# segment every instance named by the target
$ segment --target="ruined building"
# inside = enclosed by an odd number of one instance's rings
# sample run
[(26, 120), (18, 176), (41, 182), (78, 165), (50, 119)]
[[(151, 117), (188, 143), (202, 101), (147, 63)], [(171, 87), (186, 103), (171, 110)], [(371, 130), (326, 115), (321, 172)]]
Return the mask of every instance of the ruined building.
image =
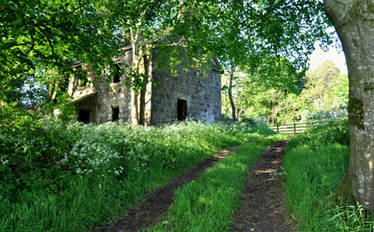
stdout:
[[(157, 55), (154, 51), (152, 58), (149, 62), (147, 71), (151, 80), (147, 85), (145, 96), (144, 119), (144, 125), (151, 125), (161, 123), (168, 123), (179, 120), (184, 120), (188, 118), (210, 122), (220, 119), (221, 115), (221, 75), (218, 70), (216, 61), (212, 62), (212, 66), (206, 77), (199, 76), (195, 70), (191, 69), (184, 71), (177, 67), (178, 73), (177, 77), (172, 77), (170, 72), (162, 71), (157, 67)], [(69, 93), (74, 99), (76, 106), (78, 120), (85, 122), (93, 122), (100, 123), (119, 120), (131, 124), (135, 124), (139, 123), (139, 109), (138, 105), (139, 99), (135, 92), (125, 85), (126, 78), (126, 74), (121, 75), (118, 74), (112, 75), (110, 83), (103, 77), (96, 78), (93, 85), (90, 81), (86, 84), (75, 78), (70, 79), (68, 89)], [(124, 48), (124, 55), (118, 60), (118, 68), (124, 68), (128, 64), (132, 64), (132, 51), (131, 46)], [(88, 79), (92, 79), (94, 75), (88, 71)], [(82, 64), (76, 64), (77, 67)]]

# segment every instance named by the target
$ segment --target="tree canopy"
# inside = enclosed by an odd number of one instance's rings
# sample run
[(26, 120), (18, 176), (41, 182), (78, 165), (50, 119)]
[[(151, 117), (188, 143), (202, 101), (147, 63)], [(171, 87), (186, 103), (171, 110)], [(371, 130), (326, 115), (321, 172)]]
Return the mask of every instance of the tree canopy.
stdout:
[[(233, 90), (234, 99), (240, 118), (253, 117), (258, 117), (274, 123), (290, 123), (298, 120), (321, 119), (332, 116), (347, 116), (348, 94), (348, 76), (340, 74), (339, 70), (333, 62), (329, 61), (324, 62), (314, 70), (305, 73), (296, 73), (292, 70), (293, 66), (285, 60), (279, 64), (272, 61), (271, 69), (266, 62), (262, 62), (260, 66), (255, 70), (234, 73), (235, 79)], [(224, 113), (227, 114), (231, 110), (225, 93), (223, 100), (223, 105)], [(228, 78), (226, 74), (224, 81), (225, 86), (227, 86)], [(278, 72), (271, 72), (272, 68), (277, 68)]]
[(223, 66), (231, 64), (239, 65), (244, 63), (253, 66), (258, 64), (258, 57), (265, 55), (274, 55), (287, 58), (297, 67), (304, 67), (316, 40), (329, 41), (329, 37), (325, 31), (328, 24), (323, 12), (323, 2), (313, 0), (285, 1), (263, 0), (253, 1), (235, 0), (185, 1), (167, 0), (157, 1), (149, 0), (137, 1), (109, 0), (79, 1), (72, 0), (50, 1), (43, 0), (33, 1), (15, 1), (7, 0), (0, 3), (1, 15), (0, 71), (1, 87), (0, 96), (3, 101), (15, 101), (24, 82), (37, 74), (45, 78), (45, 70), (55, 69), (63, 76), (69, 76), (72, 71), (71, 63), (80, 60), (91, 65), (98, 71), (108, 67), (113, 67), (113, 58), (121, 54), (120, 48), (135, 39), (125, 35), (130, 30), (141, 35), (141, 40), (145, 42), (156, 38), (169, 37), (185, 48), (186, 53), (193, 57), (198, 53), (197, 63), (206, 64), (213, 58), (218, 58)]

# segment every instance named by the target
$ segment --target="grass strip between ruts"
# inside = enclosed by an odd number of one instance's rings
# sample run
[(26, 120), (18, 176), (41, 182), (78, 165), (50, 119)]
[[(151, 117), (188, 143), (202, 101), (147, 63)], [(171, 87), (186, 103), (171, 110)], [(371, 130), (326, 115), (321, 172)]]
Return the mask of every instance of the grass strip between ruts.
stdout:
[(254, 165), (256, 161), (266, 147), (279, 140), (279, 136), (273, 136), (265, 138), (258, 137), (256, 141), (244, 145), (232, 155), (219, 162), (213, 167), (204, 172), (196, 181), (193, 181), (176, 191), (174, 203), (169, 209), (168, 216), (160, 221), (159, 223), (149, 230), (152, 231), (215, 231), (226, 231), (231, 227), (233, 222), (232, 217), (233, 213), (237, 207), (243, 190), (249, 168)]

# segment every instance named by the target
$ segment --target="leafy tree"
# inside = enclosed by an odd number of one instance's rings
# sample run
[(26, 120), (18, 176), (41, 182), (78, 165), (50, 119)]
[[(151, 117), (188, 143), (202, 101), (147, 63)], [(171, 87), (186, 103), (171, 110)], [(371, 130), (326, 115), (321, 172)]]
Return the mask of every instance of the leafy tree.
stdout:
[[(236, 83), (233, 89), (235, 100), (240, 116), (249, 117), (261, 117), (271, 122), (284, 123), (289, 123), (299, 119), (303, 120), (319, 116), (340, 114), (346, 112), (346, 108), (348, 99), (348, 81), (347, 77), (343, 75), (339, 75), (339, 71), (335, 64), (329, 61), (325, 62), (316, 69), (303, 75), (303, 73), (296, 74), (290, 63), (283, 59), (283, 65), (279, 65), (271, 59), (268, 65), (264, 60), (256, 70), (252, 69), (251, 73), (236, 73)], [(223, 101), (224, 106), (223, 109), (229, 112), (228, 107), (229, 103), (224, 96)], [(226, 77), (223, 82), (226, 86), (228, 77)], [(274, 71), (278, 68), (278, 72)]]
[(118, 1), (119, 7), (125, 12), (131, 9), (131, 13), (119, 18), (119, 29), (128, 42), (128, 45), (131, 46), (131, 64), (125, 66), (127, 80), (126, 84), (130, 86), (134, 93), (134, 104), (136, 111), (136, 119), (138, 124), (145, 125), (146, 123), (145, 113), (146, 105), (148, 101), (147, 96), (147, 92), (151, 87), (150, 72), (152, 63), (151, 63), (153, 51), (157, 46), (160, 47), (168, 43), (162, 36), (166, 36), (171, 27), (170, 22), (166, 21), (171, 17), (166, 13), (170, 11), (170, 8), (176, 6), (170, 3), (172, 2), (162, 0), (158, 1), (148, 0), (150, 1), (131, 1), (127, 4), (119, 4), (123, 1)]
[[(256, 66), (261, 66), (266, 69), (261, 63), (263, 57), (275, 59), (283, 57), (291, 61), (295, 67), (294, 71), (302, 69), (307, 63), (308, 55), (313, 49), (313, 42), (320, 39), (326, 44), (330, 40), (325, 31), (328, 25), (322, 9), (322, 3), (317, 1), (268, 1), (203, 1), (201, 9), (198, 1), (187, 1), (194, 13), (193, 16), (176, 24), (174, 32), (186, 38), (187, 49), (201, 49), (202, 56), (217, 58), (228, 73), (234, 73), (237, 67), (241, 70), (241, 66), (256, 68)], [(227, 88), (229, 96), (233, 96), (232, 87), (235, 83), (235, 76), (231, 75), (231, 81)], [(231, 97), (232, 118), (237, 119), (235, 102)]]
[(25, 80), (34, 76), (37, 69), (42, 69), (46, 70), (54, 68), (66, 76), (73, 71), (71, 67), (72, 63), (79, 59), (92, 64), (96, 68), (100, 68), (105, 64), (111, 62), (111, 58), (117, 51), (123, 39), (115, 32), (118, 30), (116, 22), (118, 13), (108, 0), (80, 1), (71, 0), (53, 1), (42, 0), (30, 1), (16, 1), (8, 0), (0, 2), (0, 20), (1, 24), (0, 31), (1, 38), (0, 47), (0, 98), (4, 101), (14, 101), (19, 99), (20, 91), (16, 91), (24, 84)]
[(354, 198), (370, 211), (374, 211), (374, 173), (373, 169), (374, 159), (373, 139), (374, 133), (374, 106), (373, 97), (374, 81), (373, 77), (374, 69), (374, 39), (373, 35), (374, 25), (374, 2), (371, 0), (348, 0), (344, 1), (330, 0), (324, 0), (326, 13), (335, 27), (343, 46), (347, 61), (349, 78), (349, 102), (348, 109), (349, 115), (350, 145), (351, 159), (347, 179), (352, 182), (352, 191)]
[[(297, 96), (301, 90), (301, 78), (304, 73), (298, 73), (292, 63), (285, 59), (280, 57), (264, 57), (257, 59), (260, 65), (245, 67), (242, 73), (236, 73), (232, 76), (235, 76), (234, 94), (238, 108), (237, 115), (248, 117), (262, 117), (272, 122), (279, 122), (281, 113), (290, 108), (288, 104), (284, 104), (285, 100), (286, 99), (292, 96)], [(283, 118), (280, 122), (284, 122), (288, 120), (293, 120), (292, 116), (289, 118)]]
[[(143, 63), (150, 58), (150, 50), (156, 41), (167, 41), (170, 45), (165, 47), (181, 47), (193, 67), (202, 72), (206, 71), (210, 66), (211, 59), (218, 58), (223, 67), (245, 64), (256, 65), (256, 57), (267, 55), (279, 55), (293, 59), (294, 64), (302, 66), (306, 63), (307, 55), (312, 49), (314, 41), (318, 39), (327, 41), (328, 37), (325, 33), (326, 19), (322, 13), (322, 3), (310, 0), (296, 1), (275, 1), (269, 0), (255, 1), (207, 1), (197, 0), (187, 1), (167, 0), (157, 1), (151, 0), (133, 1), (114, 0), (52, 1), (41, 0), (35, 1), (8, 1), (1, 2), (1, 31), (2, 39), (0, 44), (1, 86), (1, 101), (15, 101), (20, 98), (20, 91), (14, 91), (21, 88), (27, 78), (34, 76), (36, 70), (57, 69), (60, 74), (66, 78), (73, 72), (71, 65), (74, 61), (79, 60), (90, 65), (98, 74), (108, 67), (115, 71), (114, 57), (119, 57), (121, 53), (120, 47), (129, 44), (139, 49), (133, 49), (133, 62), (128, 72), (133, 74), (133, 86), (140, 91), (138, 98), (142, 99), (148, 79)], [(179, 56), (176, 50), (171, 49), (169, 62)], [(144, 105), (139, 107), (139, 111), (144, 111)]]
[(314, 70), (310, 72), (306, 73), (304, 81), (304, 88), (300, 96), (300, 100), (304, 101), (304, 107), (300, 109), (302, 118), (306, 119), (307, 118), (320, 113), (326, 112), (330, 112), (331, 114), (345, 112), (348, 100), (348, 84), (346, 76), (341, 76), (339, 70), (334, 63), (330, 61), (326, 61)]

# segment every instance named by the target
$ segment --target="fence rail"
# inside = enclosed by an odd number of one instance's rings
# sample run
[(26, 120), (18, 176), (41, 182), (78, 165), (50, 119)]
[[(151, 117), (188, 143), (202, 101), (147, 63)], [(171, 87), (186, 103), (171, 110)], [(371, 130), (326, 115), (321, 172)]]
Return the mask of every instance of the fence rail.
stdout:
[(306, 129), (311, 127), (320, 125), (324, 125), (328, 124), (328, 121), (313, 121), (309, 122), (297, 122), (288, 124), (280, 125), (269, 125), (269, 128), (278, 133), (292, 133), (296, 134), (304, 132)]

